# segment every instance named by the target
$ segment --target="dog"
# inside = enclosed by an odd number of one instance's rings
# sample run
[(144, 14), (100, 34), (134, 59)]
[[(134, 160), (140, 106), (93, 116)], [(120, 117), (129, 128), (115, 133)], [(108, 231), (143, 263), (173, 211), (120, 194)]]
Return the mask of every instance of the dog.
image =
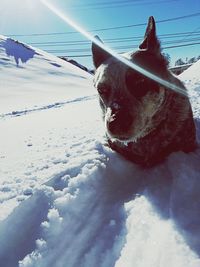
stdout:
[[(114, 57), (93, 42), (92, 44), (92, 55), (95, 68), (94, 81), (94, 85), (97, 89), (99, 97), (99, 101), (102, 111), (105, 124), (107, 141), (110, 147), (124, 156), (133, 162), (145, 166), (150, 167), (162, 161), (171, 153), (177, 151), (192, 152), (196, 147), (196, 133), (191, 106), (188, 97), (184, 95), (171, 90), (155, 81), (132, 69)], [(144, 38), (137, 51), (129, 53), (125, 53), (121, 55), (140, 67), (152, 73), (158, 77), (171, 83), (184, 90), (186, 95), (186, 89), (181, 81), (168, 70), (168, 63), (161, 51), (160, 43), (156, 34), (156, 27), (154, 17), (149, 17), (149, 19)], [(102, 42), (98, 36), (95, 37)]]

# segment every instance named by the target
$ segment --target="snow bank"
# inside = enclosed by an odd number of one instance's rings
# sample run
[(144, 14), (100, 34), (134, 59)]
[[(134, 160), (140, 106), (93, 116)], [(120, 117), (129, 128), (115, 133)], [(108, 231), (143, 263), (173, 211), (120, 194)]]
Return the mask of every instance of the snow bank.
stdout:
[[(92, 149), (93, 159), (88, 163), (78, 166), (79, 172), (72, 176), (65, 173), (59, 187), (57, 182), (58, 191), (52, 191), (53, 195), (51, 197), (54, 201), (45, 221), (41, 225), (42, 232), (39, 240), (45, 245), (40, 247), (36, 244), (36, 249), (21, 262), (19, 266), (64, 266), (65, 262), (69, 266), (101, 266), (105, 267), (114, 266), (118, 267), (127, 266), (162, 266), (188, 266), (195, 267), (199, 266), (200, 261), (194, 251), (199, 252), (199, 200), (198, 193), (200, 188), (198, 178), (200, 172), (199, 157), (192, 155), (186, 155), (181, 153), (172, 155), (166, 163), (154, 169), (145, 171), (124, 160), (98, 143), (96, 143), (96, 147)], [(89, 156), (80, 155), (83, 161)]]
[(185, 243), (183, 238), (173, 224), (171, 220), (165, 220), (159, 217), (158, 215), (145, 197), (142, 196), (137, 199), (126, 204), (125, 203), (125, 208), (129, 215), (127, 221), (126, 226), (128, 231), (125, 245), (121, 253), (121, 256), (114, 266), (119, 267), (125, 266), (128, 267), (136, 266), (144, 267), (148, 266), (151, 267), (160, 266), (164, 267), (189, 266), (196, 267), (200, 265), (200, 261)]
[(189, 90), (188, 90), (192, 105), (194, 115), (199, 121), (200, 117), (200, 99), (199, 95), (200, 87), (199, 75), (200, 65), (200, 60), (194, 64), (180, 75), (180, 78), (184, 81), (186, 86)]
[[(2, 66), (6, 79), (13, 77), (8, 84), (5, 80), (8, 91), (0, 90), (7, 100), (12, 99), (16, 88), (16, 78), (21, 86), (26, 77), (30, 78), (31, 97), (41, 95), (41, 90), (47, 91), (51, 100), (46, 106), (42, 99), (42, 106), (33, 112), (34, 102), (38, 105), (37, 98), (27, 104), (25, 98), (19, 103), (13, 99), (15, 106), (19, 105), (21, 112), (26, 105), (27, 112), (10, 114), (12, 107), (8, 110), (6, 104), (1, 122), (0, 145), (1, 149), (0, 154), (0, 264), (5, 267), (65, 267), (113, 267), (147, 267), (200, 267), (200, 241), (200, 167), (199, 163), (200, 149), (188, 154), (180, 152), (172, 154), (163, 164), (151, 169), (143, 169), (127, 161), (104, 145), (104, 129), (97, 99), (93, 97), (93, 90), (90, 77), (80, 77), (83, 73), (66, 65), (62, 67), (62, 76), (59, 68), (50, 63), (62, 64), (55, 59), (48, 61), (50, 57), (36, 50), (36, 55), (24, 64), (19, 76), (15, 72), (18, 68), (14, 58), (8, 57), (10, 66)], [(180, 76), (188, 85), (196, 121), (198, 138), (200, 138), (199, 107), (196, 101), (200, 100), (200, 78), (197, 63)], [(58, 91), (63, 91), (67, 83), (66, 104), (51, 107), (55, 102), (55, 83), (58, 87)], [(79, 99), (73, 96), (75, 90), (79, 90)], [(17, 86), (16, 99), (21, 95)], [(86, 90), (80, 90), (80, 84), (85, 86)], [(54, 69), (54, 74), (49, 73), (50, 68)], [(0, 49), (5, 55), (5, 47)], [(38, 84), (37, 93), (33, 90)], [(42, 88), (38, 83), (42, 79)]]

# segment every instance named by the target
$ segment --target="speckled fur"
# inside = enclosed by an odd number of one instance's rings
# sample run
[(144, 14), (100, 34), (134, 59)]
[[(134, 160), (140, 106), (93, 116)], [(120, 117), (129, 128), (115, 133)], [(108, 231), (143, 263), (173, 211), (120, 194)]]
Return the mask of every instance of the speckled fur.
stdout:
[[(110, 147), (134, 162), (146, 166), (151, 166), (161, 161), (172, 152), (181, 150), (185, 152), (189, 152), (195, 149), (196, 143), (195, 129), (191, 107), (188, 97), (180, 94), (168, 89), (145, 77), (130, 69), (125, 65), (109, 55), (93, 44), (93, 57), (96, 70), (94, 80), (94, 84), (99, 92), (99, 99), (103, 114), (103, 118), (105, 122), (106, 134)], [(158, 76), (178, 86), (184, 90), (186, 90), (182, 82), (175, 77), (167, 68), (167, 63), (160, 51), (160, 44), (156, 37), (154, 19), (150, 17), (144, 40), (139, 50), (133, 53), (123, 54), (126, 58)]]

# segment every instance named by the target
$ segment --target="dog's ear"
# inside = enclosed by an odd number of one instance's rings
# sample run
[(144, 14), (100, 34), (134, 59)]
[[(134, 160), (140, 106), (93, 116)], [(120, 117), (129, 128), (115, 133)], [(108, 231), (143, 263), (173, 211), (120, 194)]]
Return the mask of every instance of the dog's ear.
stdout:
[(156, 35), (156, 30), (155, 21), (153, 16), (150, 16), (148, 22), (148, 26), (147, 26), (143, 42), (140, 44), (139, 48), (141, 49), (145, 49), (152, 52), (160, 53), (160, 43)]
[[(93, 41), (92, 46), (92, 51), (93, 61), (95, 68), (97, 68), (107, 59), (111, 56), (111, 55), (96, 44)], [(103, 45), (103, 43), (99, 37), (97, 36), (94, 37), (98, 40), (97, 41), (102, 43)]]

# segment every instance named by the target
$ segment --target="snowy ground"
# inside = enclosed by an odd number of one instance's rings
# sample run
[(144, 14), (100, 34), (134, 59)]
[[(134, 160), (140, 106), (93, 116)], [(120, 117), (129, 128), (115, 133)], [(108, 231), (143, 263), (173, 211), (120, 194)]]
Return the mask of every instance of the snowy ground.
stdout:
[[(131, 267), (200, 267), (200, 261), (200, 149), (188, 155), (180, 152), (172, 154), (163, 164), (149, 170), (145, 170), (125, 160), (104, 145), (104, 130), (97, 98), (92, 83), (92, 76), (70, 64), (38, 50), (30, 49), (1, 36), (0, 43), (0, 210), (0, 266), (7, 267)], [(196, 121), (198, 140), (200, 140), (200, 62), (198, 62), (182, 74), (181, 78), (188, 87)]]

